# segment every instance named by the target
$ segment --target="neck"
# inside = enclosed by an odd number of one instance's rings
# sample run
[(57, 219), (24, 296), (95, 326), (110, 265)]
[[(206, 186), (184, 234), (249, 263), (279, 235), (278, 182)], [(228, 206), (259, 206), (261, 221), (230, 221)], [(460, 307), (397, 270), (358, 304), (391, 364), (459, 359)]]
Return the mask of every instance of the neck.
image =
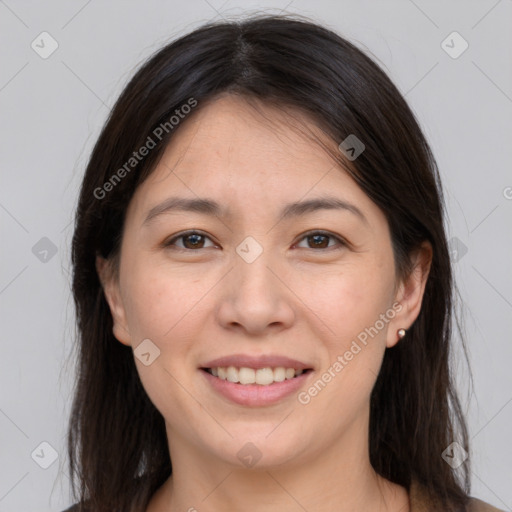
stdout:
[(356, 422), (342, 435), (342, 440), (324, 452), (297, 456), (289, 463), (276, 466), (246, 468), (229, 464), (217, 458), (205, 456), (204, 450), (190, 444), (176, 432), (168, 432), (174, 473), (157, 492), (150, 503), (147, 512), (169, 512), (186, 511), (217, 512), (221, 510), (242, 510), (250, 508), (251, 512), (295, 512), (299, 510), (321, 510), (325, 512), (358, 512), (365, 509), (374, 512), (409, 512), (409, 499), (406, 489), (383, 478), (375, 472), (369, 461), (367, 436), (360, 434), (366, 431), (360, 423)]

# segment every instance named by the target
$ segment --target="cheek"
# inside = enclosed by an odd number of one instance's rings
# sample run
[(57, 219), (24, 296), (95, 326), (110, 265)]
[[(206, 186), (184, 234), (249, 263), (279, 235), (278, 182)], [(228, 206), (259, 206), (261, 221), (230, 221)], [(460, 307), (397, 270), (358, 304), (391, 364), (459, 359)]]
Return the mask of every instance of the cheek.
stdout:
[(306, 298), (305, 302), (317, 315), (331, 335), (333, 348), (341, 348), (357, 336), (361, 331), (375, 324), (381, 313), (385, 313), (389, 298), (389, 278), (367, 265), (353, 265), (344, 267), (340, 270), (326, 274), (311, 275), (306, 279), (301, 281), (301, 289), (298, 294)]
[(140, 337), (153, 339), (163, 342), (168, 338), (175, 338), (177, 332), (182, 325), (190, 323), (196, 309), (200, 309), (200, 299), (208, 292), (208, 283), (195, 274), (176, 271), (171, 272), (159, 266), (141, 262), (126, 271), (126, 277), (124, 290), (126, 295), (125, 306), (130, 333)]
[(182, 385), (190, 379), (190, 362), (194, 356), (194, 342), (199, 339), (203, 323), (199, 317), (201, 310), (200, 298), (208, 292), (208, 287), (200, 284), (200, 280), (166, 275), (162, 270), (151, 269), (147, 265), (141, 272), (133, 271), (125, 283), (126, 307), (127, 319), (134, 347), (144, 339), (149, 339), (161, 350), (158, 356), (148, 367), (135, 357), (135, 361), (142, 384), (149, 398), (165, 418), (172, 418), (177, 425), (192, 414), (201, 417), (201, 407), (193, 402)]
[(359, 272), (355, 271), (327, 280), (323, 286), (314, 288), (310, 300), (313, 309), (321, 319), (319, 323), (330, 327), (325, 335), (319, 336), (318, 344), (325, 349), (323, 364), (317, 378), (301, 397), (301, 404), (308, 403), (309, 412), (313, 415), (330, 418), (334, 424), (342, 428), (348, 418), (352, 418), (361, 410), (366, 407), (380, 369), (385, 348), (387, 323), (380, 320), (381, 314), (385, 314), (388, 303), (387, 289), (384, 282), (378, 280), (376, 275), (369, 272)]

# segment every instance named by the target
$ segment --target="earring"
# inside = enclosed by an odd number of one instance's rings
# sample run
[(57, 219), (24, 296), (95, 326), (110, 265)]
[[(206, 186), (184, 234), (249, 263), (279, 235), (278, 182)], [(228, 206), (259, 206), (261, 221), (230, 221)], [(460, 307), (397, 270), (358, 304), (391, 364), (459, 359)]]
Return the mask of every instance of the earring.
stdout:
[(403, 329), (399, 329), (397, 332), (398, 337), (401, 339), (405, 336), (406, 332), (406, 330), (402, 328)]

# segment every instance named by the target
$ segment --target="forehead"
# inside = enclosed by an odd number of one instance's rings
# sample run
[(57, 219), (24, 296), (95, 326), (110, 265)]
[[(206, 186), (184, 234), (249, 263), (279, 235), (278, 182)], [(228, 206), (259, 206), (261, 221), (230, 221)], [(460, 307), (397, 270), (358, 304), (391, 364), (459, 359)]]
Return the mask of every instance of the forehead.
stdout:
[(259, 104), (255, 106), (236, 96), (222, 96), (198, 108), (179, 128), (173, 136), (156, 168), (136, 192), (132, 206), (142, 215), (157, 203), (172, 195), (191, 197), (216, 197), (217, 201), (232, 204), (234, 210), (267, 207), (277, 210), (280, 205), (303, 199), (334, 194), (345, 200), (357, 203), (362, 210), (368, 210), (375, 206), (353, 180), (312, 137), (312, 133), (334, 149), (338, 146), (331, 140), (307, 117), (297, 112), (289, 114), (269, 105)]
[(335, 143), (329, 140), (314, 123), (298, 111), (288, 112), (260, 102), (254, 104), (236, 96), (225, 95), (199, 108), (178, 130), (166, 149), (164, 160), (167, 165), (171, 166), (182, 160), (181, 170), (185, 171), (189, 167), (200, 168), (205, 171), (214, 168), (217, 174), (236, 165), (239, 174), (247, 170), (252, 174), (274, 174), (277, 170), (290, 171), (291, 162), (296, 173), (316, 167), (332, 166), (334, 162), (319, 145), (310, 139), (313, 133), (331, 146)]

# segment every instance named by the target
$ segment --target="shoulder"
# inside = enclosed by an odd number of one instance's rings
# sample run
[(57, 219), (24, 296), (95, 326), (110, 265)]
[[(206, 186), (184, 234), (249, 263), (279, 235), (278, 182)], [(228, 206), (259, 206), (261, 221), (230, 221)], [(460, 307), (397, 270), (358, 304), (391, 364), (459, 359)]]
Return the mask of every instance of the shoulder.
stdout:
[(468, 512), (505, 512), (501, 509), (499, 509), (483, 501), (476, 498), (471, 498), (468, 504), (467, 509)]
[[(499, 509), (479, 499), (471, 497), (467, 507), (467, 512), (505, 512), (501, 509)], [(419, 511), (428, 510), (428, 500), (425, 499), (425, 495), (418, 489), (419, 485), (416, 482), (413, 486), (413, 499), (411, 511), (413, 512), (417, 510)], [(87, 512), (87, 510), (80, 510), (78, 502), (62, 512)]]
[[(413, 480), (409, 489), (410, 505), (410, 512), (433, 512), (439, 510), (439, 503), (431, 498), (426, 487), (416, 480)], [(495, 507), (479, 499), (472, 497), (471, 496), (465, 508), (465, 512), (504, 512), (504, 510)]]

